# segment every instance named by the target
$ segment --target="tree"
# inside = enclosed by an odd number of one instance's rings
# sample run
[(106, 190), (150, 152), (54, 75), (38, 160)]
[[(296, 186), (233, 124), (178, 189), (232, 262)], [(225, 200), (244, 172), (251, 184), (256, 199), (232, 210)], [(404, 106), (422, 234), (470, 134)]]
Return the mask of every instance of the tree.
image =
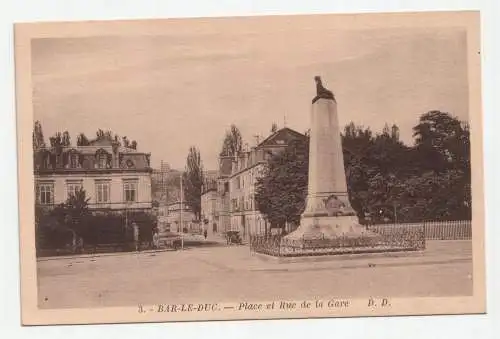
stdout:
[(372, 132), (369, 128), (365, 128), (357, 125), (351, 121), (344, 129), (342, 136), (342, 143), (344, 158), (344, 163), (347, 182), (347, 186), (351, 204), (354, 210), (361, 216), (367, 208), (369, 195), (368, 196), (369, 186), (368, 179), (377, 173), (375, 167), (371, 159), (372, 154), (370, 152), (373, 146), (374, 140)]
[(90, 142), (84, 133), (80, 133), (77, 137), (77, 146), (89, 146), (90, 144)]
[(391, 128), (391, 138), (396, 141), (399, 141), (400, 139), (400, 130), (398, 126), (394, 124), (393, 125)]
[(81, 220), (83, 216), (88, 215), (88, 203), (91, 199), (86, 197), (86, 191), (82, 188), (78, 189), (80, 190), (76, 190), (74, 194), (70, 194), (68, 198), (65, 203), (65, 207), (70, 213), (71, 211), (71, 216), (73, 220)]
[(401, 189), (391, 199), (401, 202), (399, 209), (398, 220), (409, 222), (427, 220), (459, 220), (471, 218), (471, 206), (470, 183), (465, 180), (462, 171), (452, 170), (439, 173), (429, 171), (421, 175), (409, 177), (401, 183)]
[(133, 140), (130, 145), (130, 148), (136, 150), (137, 150), (137, 142), (134, 140)]
[(59, 205), (52, 211), (52, 215), (58, 219), (60, 225), (72, 231), (74, 239), (75, 240), (76, 235), (83, 236), (87, 231), (86, 217), (89, 215), (88, 203), (91, 199), (86, 197), (86, 192), (82, 187), (74, 193), (70, 195), (65, 202)]
[(222, 147), (220, 154), (222, 156), (234, 156), (241, 152), (243, 143), (241, 133), (239, 129), (233, 124), (227, 132), (226, 132)]
[(276, 226), (283, 227), (288, 223), (298, 223), (300, 219), (300, 215), (303, 211), (305, 207), (305, 201), (307, 194), (308, 170), (308, 148), (309, 142), (307, 138), (305, 141), (297, 141), (288, 146), (283, 152), (273, 155), (267, 164), (263, 176), (257, 179), (256, 186), (255, 200), (258, 209), (271, 224)]
[(345, 127), (342, 138), (346, 176), (351, 205), (361, 219), (366, 212), (372, 212), (373, 206), (385, 205), (395, 203), (392, 198), (400, 188), (400, 182), (415, 172), (415, 166), (412, 149), (404, 145), (399, 139), (399, 129), (395, 124), (391, 128), (386, 124), (381, 133), (375, 135), (368, 129), (358, 126), (352, 122)]
[(196, 147), (192, 146), (189, 150), (186, 163), (186, 168), (183, 174), (183, 191), (186, 203), (195, 215), (196, 219), (199, 220), (201, 216), (201, 198), (202, 188), (204, 180), (203, 167), (199, 150)]
[(467, 147), (462, 143), (466, 142), (468, 132), (463, 126), (462, 122), (448, 113), (435, 110), (427, 113), (421, 116), (417, 125), (413, 128), (415, 140), (415, 147), (419, 155), (419, 159), (424, 170), (431, 170), (437, 172), (442, 172), (450, 169), (459, 158), (463, 158), (468, 156), (464, 152), (468, 153)]
[(46, 147), (45, 140), (44, 142), (44, 137), (41, 124), (40, 121), (35, 121), (34, 126), (32, 138), (33, 140), (33, 151), (38, 150)]

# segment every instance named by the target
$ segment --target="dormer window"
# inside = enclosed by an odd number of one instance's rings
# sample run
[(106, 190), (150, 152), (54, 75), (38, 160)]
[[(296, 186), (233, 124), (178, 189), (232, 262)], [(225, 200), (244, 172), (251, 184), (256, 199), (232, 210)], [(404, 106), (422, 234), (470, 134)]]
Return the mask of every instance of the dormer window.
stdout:
[(110, 168), (110, 158), (109, 154), (105, 151), (101, 149), (102, 150), (98, 150), (96, 154), (96, 167), (101, 169)]
[(101, 168), (106, 168), (107, 166), (107, 156), (104, 154), (100, 154), (98, 158), (98, 167)]
[(70, 167), (72, 168), (76, 168), (80, 167), (78, 165), (78, 155), (76, 154), (71, 154), (70, 157)]
[(46, 153), (44, 157), (44, 163), (43, 167), (47, 169), (52, 167), (51, 156), (51, 154), (50, 153)]
[(80, 168), (80, 155), (77, 151), (73, 150), (68, 153), (68, 160), (67, 167), (74, 169), (76, 168)]

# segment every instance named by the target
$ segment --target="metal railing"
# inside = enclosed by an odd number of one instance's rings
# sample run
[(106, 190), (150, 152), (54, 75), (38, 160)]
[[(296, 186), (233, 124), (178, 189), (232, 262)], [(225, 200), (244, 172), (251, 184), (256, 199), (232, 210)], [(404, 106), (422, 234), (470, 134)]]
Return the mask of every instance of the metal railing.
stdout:
[(472, 227), (471, 220), (458, 220), (454, 221), (429, 221), (417, 223), (369, 225), (366, 232), (357, 237), (349, 237), (342, 235), (335, 238), (327, 238), (320, 233), (313, 238), (289, 239), (280, 235), (251, 235), (249, 240), (250, 250), (254, 252), (278, 257), (291, 256), (334, 254), (405, 250), (409, 251), (425, 249), (427, 240), (470, 240), (472, 236)]
[(249, 241), (251, 251), (258, 253), (281, 257), (294, 256), (310, 256), (340, 254), (353, 253), (363, 253), (397, 251), (415, 251), (425, 249), (424, 227), (389, 227), (376, 232), (365, 232), (355, 236), (351, 236), (343, 234), (333, 238), (327, 237), (322, 234), (294, 239), (285, 237), (281, 235), (251, 235)]
[(391, 224), (371, 225), (367, 228), (375, 232), (382, 232), (385, 230), (401, 228), (423, 227), (424, 229), (426, 240), (468, 240), (472, 239), (472, 225), (471, 220), (456, 220), (454, 221), (428, 221), (417, 223), (395, 224)]

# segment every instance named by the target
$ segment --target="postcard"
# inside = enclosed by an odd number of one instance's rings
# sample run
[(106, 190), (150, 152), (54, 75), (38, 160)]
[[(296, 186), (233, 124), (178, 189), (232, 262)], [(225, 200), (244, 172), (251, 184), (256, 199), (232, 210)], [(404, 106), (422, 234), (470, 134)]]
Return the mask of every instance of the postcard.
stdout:
[(362, 14), (334, 14), (73, 22), (25, 23), (15, 24), (15, 43), (21, 266), (22, 325), (312, 318), (367, 316), (464, 314), (486, 313), (482, 134), (480, 16), (478, 11)]

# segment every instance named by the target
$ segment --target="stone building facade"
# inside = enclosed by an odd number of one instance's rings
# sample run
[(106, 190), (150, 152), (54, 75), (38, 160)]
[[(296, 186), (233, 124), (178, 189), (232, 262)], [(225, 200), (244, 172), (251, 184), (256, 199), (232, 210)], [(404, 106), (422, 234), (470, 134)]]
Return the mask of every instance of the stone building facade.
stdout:
[(204, 230), (207, 230), (207, 233), (210, 235), (216, 234), (220, 232), (220, 225), (219, 216), (217, 212), (217, 203), (218, 197), (216, 185), (211, 185), (204, 189), (201, 198), (201, 221), (203, 225)]
[(230, 230), (239, 231), (244, 241), (248, 239), (251, 234), (264, 234), (265, 230), (270, 228), (264, 217), (258, 210), (255, 201), (255, 190), (257, 179), (263, 175), (266, 163), (271, 156), (282, 151), (292, 142), (296, 140), (305, 140), (307, 136), (289, 128), (282, 128), (271, 135), (251, 149), (242, 151), (232, 160), (231, 173), (227, 178), (230, 200), (229, 212), (230, 220)]
[(177, 233), (182, 233), (184, 230), (184, 233), (201, 233), (201, 227), (199, 223), (196, 219), (194, 214), (188, 206), (183, 202), (178, 201), (168, 204), (167, 209), (166, 224), (166, 228), (172, 232)]
[(151, 180), (150, 154), (123, 147), (111, 139), (92, 140), (88, 146), (78, 146), (41, 148), (34, 151), (34, 174), (36, 194), (36, 205), (47, 208), (51, 208), (66, 201), (70, 195), (83, 188), (89, 201), (89, 209), (93, 211), (152, 211)]

